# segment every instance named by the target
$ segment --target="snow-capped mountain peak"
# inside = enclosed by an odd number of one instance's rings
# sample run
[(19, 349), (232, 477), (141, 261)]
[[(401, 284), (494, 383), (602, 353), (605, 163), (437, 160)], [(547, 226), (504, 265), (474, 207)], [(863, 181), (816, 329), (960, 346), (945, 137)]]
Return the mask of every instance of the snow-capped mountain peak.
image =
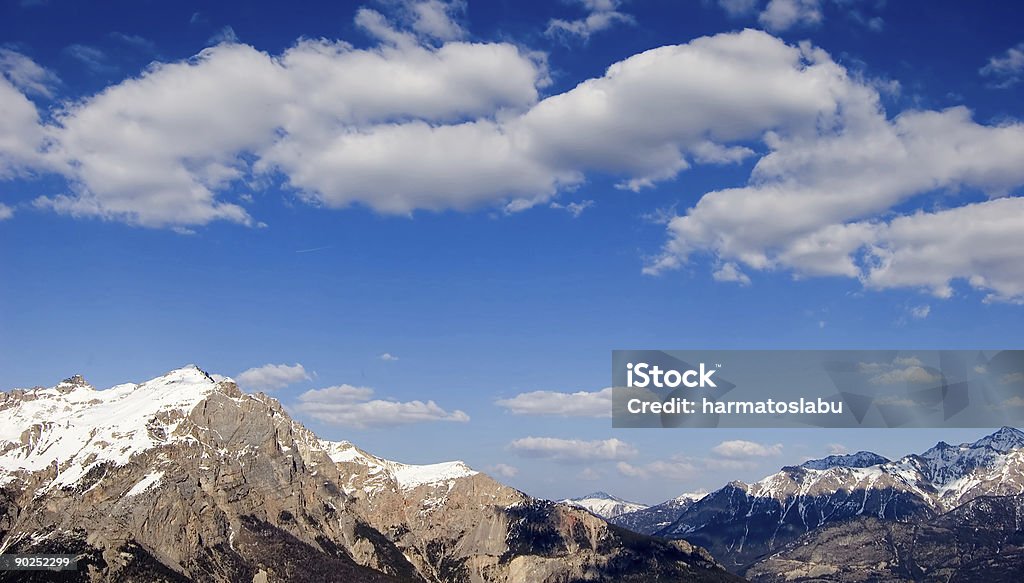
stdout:
[(594, 514), (606, 519), (611, 519), (623, 514), (647, 508), (647, 505), (627, 501), (602, 491), (598, 491), (582, 497), (561, 500), (562, 503), (583, 508)]
[(980, 439), (970, 445), (976, 448), (983, 447), (987, 447), (1000, 452), (1006, 452), (1020, 448), (1024, 448), (1024, 432), (1014, 428), (1004, 426), (994, 433)]
[(15, 475), (55, 467), (56, 475), (50, 486), (71, 485), (94, 466), (105, 463), (124, 464), (135, 454), (170, 440), (179, 423), (199, 402), (220, 389), (219, 384), (197, 366), (189, 365), (142, 383), (126, 383), (102, 390), (94, 389), (78, 374), (50, 388), (38, 388), (0, 393), (0, 484), (13, 479)]

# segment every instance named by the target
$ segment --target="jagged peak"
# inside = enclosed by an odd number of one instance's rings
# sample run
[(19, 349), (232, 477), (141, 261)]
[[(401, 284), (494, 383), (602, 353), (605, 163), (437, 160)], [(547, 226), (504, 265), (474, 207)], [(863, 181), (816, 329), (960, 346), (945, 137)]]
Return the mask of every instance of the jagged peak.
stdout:
[(91, 386), (81, 374), (76, 374), (61, 381), (58, 385), (58, 387), (64, 386), (75, 387), (89, 387)]
[(802, 463), (799, 467), (807, 469), (824, 470), (835, 467), (864, 468), (881, 464), (888, 463), (889, 459), (869, 451), (859, 451), (855, 453), (831, 455), (824, 458), (809, 460)]

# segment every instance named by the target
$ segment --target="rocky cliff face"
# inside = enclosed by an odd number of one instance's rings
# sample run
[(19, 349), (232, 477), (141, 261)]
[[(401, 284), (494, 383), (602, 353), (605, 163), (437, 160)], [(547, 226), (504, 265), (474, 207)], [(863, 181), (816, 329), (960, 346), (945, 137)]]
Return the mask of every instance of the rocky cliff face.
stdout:
[[(145, 383), (122, 385), (99, 392), (77, 377), (51, 388), (0, 393), (0, 549), (4, 552), (68, 552), (80, 555), (80, 571), (66, 574), (70, 581), (393, 581), (480, 582), (732, 580), (703, 550), (681, 541), (671, 542), (633, 535), (578, 509), (535, 500), (457, 462), (415, 467), (377, 458), (347, 443), (324, 442), (289, 417), (276, 400), (262, 395), (244, 395), (231, 380), (217, 380), (192, 366)], [(25, 573), (0, 572), (0, 580), (26, 580)]]

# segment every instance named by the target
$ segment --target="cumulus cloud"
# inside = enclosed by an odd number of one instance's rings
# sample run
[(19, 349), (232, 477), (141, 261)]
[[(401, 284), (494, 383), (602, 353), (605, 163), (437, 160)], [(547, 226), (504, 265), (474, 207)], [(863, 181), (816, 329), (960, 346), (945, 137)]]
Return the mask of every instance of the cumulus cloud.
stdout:
[(416, 400), (405, 402), (389, 400), (373, 399), (374, 389), (367, 387), (358, 387), (346, 384), (320, 389), (309, 390), (300, 395), (296, 404), (292, 408), (297, 412), (328, 424), (357, 428), (389, 427), (416, 423), (440, 421), (455, 422), (469, 422), (469, 416), (461, 410), (447, 411), (432, 400), (424, 401)]
[[(771, 151), (757, 162), (748, 186), (707, 192), (692, 209), (668, 222), (669, 240), (662, 254), (647, 264), (646, 273), (655, 274), (684, 265), (692, 254), (706, 251), (721, 261), (756, 270), (789, 269), (802, 276), (842, 276), (860, 279), (867, 288), (919, 287), (941, 298), (953, 295), (952, 280), (960, 280), (985, 293), (988, 301), (1020, 301), (1024, 292), (1024, 268), (1013, 250), (1024, 246), (1023, 198), (1005, 195), (1024, 182), (1024, 168), (1016, 162), (1024, 153), (1024, 123), (989, 126), (976, 123), (967, 108), (957, 107), (941, 111), (910, 111), (887, 120), (875, 89), (848, 77), (845, 71), (820, 52), (809, 56), (820, 67), (834, 108), (825, 114), (828, 121), (810, 132), (767, 133), (765, 140)], [(922, 194), (942, 189), (952, 194), (973, 189), (989, 193), (994, 199), (934, 210), (920, 210), (886, 219), (894, 207)]]
[(635, 20), (632, 16), (618, 10), (621, 3), (620, 0), (574, 0), (588, 12), (584, 18), (574, 20), (556, 19), (551, 19), (546, 30), (547, 36), (566, 36), (577, 37), (585, 41), (593, 34), (610, 28), (617, 23), (633, 24)]
[(390, 362), (398, 361), (399, 357), (394, 355), (386, 352), (381, 354), (378, 358), (383, 361)]
[[(50, 171), (67, 177), (68, 191), (35, 199), (34, 206), (80, 217), (98, 217), (151, 227), (189, 228), (217, 221), (261, 225), (241, 203), (247, 191), (280, 181), (308, 203), (333, 209), (362, 204), (378, 212), (405, 215), (423, 210), (502, 208), (512, 213), (545, 203), (597, 172), (618, 177), (620, 188), (638, 190), (672, 179), (694, 164), (733, 164), (758, 156), (746, 185), (706, 192), (693, 207), (667, 221), (667, 243), (643, 269), (650, 275), (681, 267), (696, 256), (709, 259), (715, 279), (746, 284), (753, 271), (788, 271), (800, 277), (837, 276), (858, 279), (867, 289), (918, 288), (949, 298), (958, 282), (981, 292), (988, 301), (1024, 302), (1024, 264), (1015, 251), (1024, 245), (1024, 199), (1014, 193), (1024, 182), (1024, 124), (1008, 121), (996, 125), (977, 123), (968, 109), (909, 110), (890, 118), (881, 105), (877, 84), (852, 75), (825, 52), (804, 42), (794, 47), (764, 32), (749, 30), (700, 38), (683, 45), (658, 47), (612, 64), (603, 75), (541, 100), (538, 92), (550, 82), (543, 58), (506, 42), (461, 42), (431, 15), (459, 13), (457, 3), (413, 2), (391, 17), (363, 8), (355, 19), (379, 44), (361, 50), (341, 41), (304, 39), (277, 55), (240, 43), (220, 44), (182, 62), (160, 63), (93, 96), (69, 103), (44, 122), (25, 92), (42, 86), (38, 72), (0, 79), (0, 179)], [(922, 195), (945, 193), (940, 205), (921, 206)], [(616, 9), (617, 3), (586, 2), (587, 10)], [(790, 0), (800, 15), (819, 3)]]
[(534, 415), (549, 415), (571, 417), (611, 417), (613, 388), (606, 388), (599, 391), (593, 392), (581, 391), (573, 393), (567, 393), (551, 391), (534, 391), (520, 394), (508, 399), (499, 399), (496, 404), (515, 414)]
[(826, 449), (829, 455), (843, 455), (849, 453), (849, 449), (845, 445), (838, 443), (831, 443), (826, 445)]
[(253, 390), (272, 391), (282, 388), (311, 378), (302, 365), (297, 363), (293, 365), (279, 364), (269, 364), (248, 369), (237, 375), (236, 379), (242, 387)]
[(806, 26), (819, 24), (823, 20), (821, 0), (771, 0), (758, 18), (761, 24), (773, 31), (784, 31), (796, 25)]
[(507, 446), (510, 450), (523, 457), (540, 458), (576, 463), (592, 461), (614, 461), (628, 459), (636, 455), (639, 451), (633, 446), (616, 438), (588, 441), (584, 440), (538, 437), (531, 436), (514, 440)]
[(498, 463), (486, 468), (486, 471), (500, 477), (507, 478), (512, 478), (518, 475), (519, 471), (517, 467), (502, 463)]
[(616, 468), (621, 475), (631, 478), (648, 479), (660, 479), (676, 481), (685, 481), (699, 475), (699, 467), (692, 461), (682, 457), (676, 457), (669, 460), (657, 460), (644, 464), (634, 465), (624, 461), (616, 463)]
[(412, 30), (423, 36), (437, 40), (446, 41), (461, 39), (467, 35), (465, 30), (456, 20), (466, 11), (466, 2), (462, 0), (456, 0), (448, 2), (437, 0), (426, 0), (406, 3), (406, 9), (409, 15)]
[(1019, 83), (1024, 76), (1024, 42), (1008, 49), (1004, 54), (991, 57), (986, 65), (979, 70), (980, 75), (993, 79), (996, 86), (1000, 88), (1007, 88)]
[[(859, 0), (770, 0), (758, 16), (759, 23), (770, 31), (783, 32), (795, 27), (809, 27), (818, 25), (824, 21), (826, 4), (844, 15), (848, 19), (874, 32), (880, 32), (884, 27), (884, 19), (880, 16), (871, 14), (864, 7), (879, 9), (884, 3), (870, 3)], [(719, 5), (734, 17), (747, 15), (756, 11), (760, 2), (753, 0), (719, 0)]]
[(14, 214), (14, 210), (10, 206), (0, 203), (0, 220), (4, 220), (12, 218)]
[(740, 270), (736, 263), (732, 262), (726, 262), (713, 272), (712, 276), (715, 281), (726, 282), (734, 282), (744, 286), (752, 284), (750, 278)]
[(782, 444), (767, 445), (745, 440), (728, 440), (720, 443), (712, 448), (712, 452), (725, 458), (736, 459), (745, 459), (772, 456), (779, 456), (782, 452)]

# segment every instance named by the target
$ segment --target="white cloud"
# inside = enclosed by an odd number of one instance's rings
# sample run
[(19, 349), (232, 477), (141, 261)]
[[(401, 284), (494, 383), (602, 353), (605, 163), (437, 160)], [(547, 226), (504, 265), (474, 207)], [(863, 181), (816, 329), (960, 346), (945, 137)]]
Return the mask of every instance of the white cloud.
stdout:
[(1016, 395), (1001, 402), (998, 408), (1017, 408), (1024, 407), (1024, 398), (1018, 395)]
[(585, 41), (593, 34), (610, 28), (617, 23), (633, 24), (636, 20), (630, 15), (619, 11), (620, 0), (575, 0), (588, 12), (585, 17), (577, 20), (551, 19), (546, 30), (546, 34), (553, 37), (562, 36), (568, 36), (577, 37)]
[(747, 16), (753, 14), (757, 9), (761, 0), (717, 0), (717, 4), (728, 14), (733, 17)]
[(1019, 384), (1024, 383), (1024, 372), (1015, 372), (1011, 373), (1006, 373), (1001, 376), (998, 380), (999, 383), (1005, 385), (1015, 384)]
[(116, 71), (116, 67), (110, 63), (106, 54), (101, 50), (95, 47), (81, 44), (73, 44), (65, 47), (64, 52), (71, 57), (77, 60), (90, 70), (96, 73), (110, 73)]
[(28, 94), (40, 95), (48, 98), (53, 96), (53, 90), (60, 82), (56, 74), (40, 66), (28, 57), (11, 49), (0, 47), (0, 74), (4, 77), (16, 88)]
[(829, 455), (843, 455), (849, 453), (849, 449), (845, 445), (837, 443), (831, 443), (826, 445), (826, 449)]
[(810, 26), (819, 24), (823, 18), (821, 0), (770, 0), (764, 11), (760, 13), (759, 18), (760, 23), (772, 31), (784, 31), (796, 25)]
[[(965, 107), (937, 111), (913, 110), (888, 118), (874, 84), (862, 80), (807, 43), (793, 47), (763, 32), (750, 30), (695, 39), (687, 44), (655, 48), (611, 65), (603, 76), (584, 81), (571, 90), (539, 100), (538, 91), (549, 82), (544, 60), (507, 43), (425, 42), (414, 15), (394, 20), (364, 9), (356, 20), (381, 41), (378, 46), (359, 50), (343, 42), (305, 39), (277, 56), (240, 44), (219, 44), (184, 62), (161, 64), (81, 101), (69, 103), (53, 120), (42, 123), (33, 103), (5, 76), (0, 82), (0, 177), (9, 178), (43, 170), (62, 173), (69, 181), (68, 192), (36, 199), (35, 205), (76, 216), (100, 217), (150, 227), (186, 228), (221, 221), (260, 225), (230, 192), (243, 185), (247, 191), (281, 180), (309, 203), (337, 209), (358, 203), (383, 213), (492, 207), (514, 212), (545, 203), (595, 172), (618, 176), (622, 188), (637, 190), (674, 178), (692, 164), (729, 164), (760, 155), (746, 186), (706, 192), (693, 207), (668, 222), (665, 248), (643, 270), (652, 275), (682, 266), (696, 253), (710, 258), (718, 278), (743, 283), (752, 270), (790, 271), (800, 277), (837, 276), (856, 278), (867, 288), (920, 287), (942, 297), (952, 296), (954, 280), (981, 291), (989, 301), (1024, 301), (1024, 265), (1012, 252), (1023, 244), (1024, 200), (1012, 195), (1024, 182), (1024, 123), (978, 124)], [(942, 190), (942, 205), (906, 212), (907, 203)], [(587, 9), (617, 8), (614, 3), (591, 2)], [(978, 190), (993, 199), (977, 203)]]
[(1019, 301), (1024, 293), (1024, 268), (1011, 251), (1024, 245), (1024, 198), (1008, 197), (932, 211), (923, 210), (883, 220), (892, 208), (918, 195), (941, 189), (952, 194), (977, 189), (999, 198), (1024, 182), (1024, 124), (1008, 123), (994, 127), (977, 124), (962, 106), (941, 111), (910, 111), (888, 121), (880, 107), (876, 90), (852, 80), (833, 63), (831, 83), (838, 115), (811, 133), (767, 134), (765, 142), (772, 150), (755, 165), (749, 186), (709, 192), (685, 214), (669, 221), (669, 240), (662, 255), (649, 263), (644, 272), (654, 274), (683, 265), (692, 253), (705, 250), (723, 261), (759, 270), (790, 269), (802, 276), (838, 275), (860, 279), (868, 288), (916, 287), (928, 289), (941, 298), (952, 295), (951, 280), (959, 279), (988, 294), (989, 301)]
[(749, 277), (739, 269), (736, 263), (732, 262), (726, 262), (713, 272), (712, 276), (715, 281), (724, 282), (734, 282), (744, 286), (750, 285), (751, 281)]
[(511, 398), (497, 400), (496, 404), (515, 414), (593, 417), (611, 417), (612, 407), (612, 388), (606, 388), (600, 391), (593, 392), (581, 391), (573, 393), (566, 393), (551, 391), (536, 391), (519, 394)]
[(507, 478), (513, 478), (519, 474), (519, 468), (503, 463), (498, 463), (486, 468), (488, 472), (500, 477)]
[(594, 200), (584, 200), (579, 202), (571, 202), (564, 205), (556, 202), (551, 202), (549, 206), (554, 209), (562, 209), (569, 213), (573, 218), (577, 218), (587, 209), (594, 205)]
[(297, 412), (323, 422), (335, 425), (357, 428), (389, 427), (424, 422), (444, 421), (451, 422), (468, 422), (470, 418), (465, 412), (458, 410), (448, 412), (432, 400), (424, 401), (416, 400), (405, 402), (375, 399), (371, 400), (374, 393), (372, 388), (347, 385), (340, 385), (323, 389), (309, 390), (300, 395), (297, 403), (292, 408)]
[(12, 218), (14, 214), (14, 209), (7, 205), (0, 203), (0, 220), (4, 220)]
[(933, 383), (937, 382), (942, 378), (937, 374), (930, 372), (921, 366), (916, 365), (900, 368), (896, 368), (874, 376), (869, 379), (869, 383), (876, 384), (921, 383)]
[(271, 391), (283, 388), (310, 378), (303, 366), (297, 363), (295, 365), (277, 364), (268, 364), (258, 367), (251, 368), (237, 375), (236, 379), (241, 386), (248, 389), (266, 391)]
[(398, 361), (399, 357), (394, 355), (386, 352), (381, 354), (378, 358), (383, 361), (389, 362)]
[[(277, 172), (307, 200), (333, 208), (361, 202), (382, 212), (406, 214), (415, 209), (467, 208), (518, 195), (554, 194), (559, 175), (525, 155), (499, 123), (486, 118), (504, 110), (530, 106), (547, 76), (542, 64), (510, 44), (449, 42), (439, 47), (387, 44), (359, 51), (344, 43), (304, 39), (277, 57), (241, 44), (223, 44), (207, 49), (189, 61), (152, 65), (141, 77), (122, 81), (99, 94), (68, 106), (50, 129), (56, 142), (50, 156), (63, 162), (73, 192), (39, 199), (36, 205), (76, 216), (97, 216), (152, 227), (203, 225), (216, 220), (256, 224), (245, 209), (220, 197), (231, 185), (265, 182)], [(25, 114), (36, 121), (33, 107)]]
[(230, 25), (226, 25), (208, 39), (207, 44), (214, 45), (225, 43), (234, 43), (238, 42), (238, 37), (234, 29)]
[(625, 477), (644, 479), (659, 479), (677, 481), (684, 481), (692, 479), (699, 474), (699, 467), (692, 461), (682, 457), (676, 457), (669, 460), (658, 460), (644, 464), (634, 465), (624, 461), (616, 464), (616, 470)]
[(132, 35), (119, 32), (112, 32), (109, 36), (114, 39), (123, 43), (135, 49), (145, 53), (157, 53), (157, 47), (153, 41), (139, 35)]
[(568, 462), (609, 461), (624, 460), (637, 455), (638, 451), (634, 446), (615, 438), (589, 441), (574, 439), (568, 439), (537, 437), (533, 436), (514, 440), (508, 446), (510, 450), (524, 457), (543, 458)]
[(1008, 49), (1003, 55), (991, 57), (986, 65), (979, 70), (980, 74), (994, 79), (997, 87), (1006, 88), (1017, 84), (1024, 76), (1024, 42)]
[(309, 390), (303, 393), (299, 398), (300, 402), (309, 403), (329, 402), (335, 404), (349, 404), (367, 401), (373, 396), (374, 392), (373, 388), (343, 384), (324, 388)]
[(911, 307), (909, 311), (910, 316), (915, 319), (925, 319), (929, 316), (931, 309), (930, 305), (926, 304)]
[(782, 452), (782, 444), (767, 445), (745, 440), (728, 440), (720, 443), (712, 448), (712, 452), (723, 457), (733, 459), (744, 459), (771, 456), (779, 456)]
[(463, 0), (456, 0), (448, 2), (437, 0), (413, 1), (407, 4), (407, 10), (411, 16), (411, 29), (422, 35), (436, 40), (447, 41), (460, 39), (468, 35), (463, 27), (456, 21), (457, 17), (465, 12), (467, 3)]
[[(32, 169), (46, 166), (43, 151), (47, 137), (47, 132), (42, 126), (35, 106), (16, 86), (6, 73), (0, 76), (0, 109), (3, 113), (0, 117), (0, 179), (8, 179), (24, 175)], [(17, 79), (17, 83), (23, 85), (34, 82), (32, 77), (24, 78), (24, 73), (18, 73), (10, 78)]]

